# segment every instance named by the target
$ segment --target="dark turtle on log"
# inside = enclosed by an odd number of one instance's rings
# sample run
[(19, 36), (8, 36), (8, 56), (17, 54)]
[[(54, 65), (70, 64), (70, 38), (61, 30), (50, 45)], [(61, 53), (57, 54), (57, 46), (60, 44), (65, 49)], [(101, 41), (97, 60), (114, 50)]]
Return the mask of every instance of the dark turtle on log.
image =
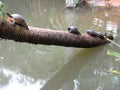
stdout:
[(28, 30), (29, 30), (28, 26), (26, 22), (23, 17), (19, 14), (13, 14), (5, 13), (9, 16), (8, 17), (7, 21), (15, 25), (18, 25), (23, 27)]
[(89, 30), (86, 31), (88, 35), (92, 36), (93, 37), (98, 37), (102, 39), (105, 39), (103, 33), (99, 32), (95, 32), (95, 31), (89, 29)]
[(78, 31), (77, 27), (73, 26), (69, 26), (67, 29), (69, 32), (77, 35), (81, 35), (82, 34)]
[(89, 29), (85, 32), (87, 32), (87, 34), (93, 37), (97, 37), (98, 35), (98, 33), (90, 29)]
[(104, 34), (105, 38), (109, 38), (110, 40), (114, 40), (114, 39), (113, 35), (106, 33)]
[(97, 33), (97, 37), (102, 38), (100, 39), (105, 39), (104, 34), (100, 32), (95, 32)]

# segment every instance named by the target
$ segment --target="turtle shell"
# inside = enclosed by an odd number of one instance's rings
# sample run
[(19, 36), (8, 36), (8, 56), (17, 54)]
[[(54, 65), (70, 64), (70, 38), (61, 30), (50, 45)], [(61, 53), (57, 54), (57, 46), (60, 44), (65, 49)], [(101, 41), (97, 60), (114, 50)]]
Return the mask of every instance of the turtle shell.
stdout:
[(71, 33), (78, 34), (76, 35), (80, 34), (80, 33), (77, 28), (78, 27), (73, 26), (69, 26), (68, 29), (69, 32)]
[(108, 39), (114, 40), (114, 38), (112, 34), (105, 33), (104, 36), (105, 34), (105, 38), (110, 38)]
[(9, 16), (8, 21), (13, 23), (14, 24), (19, 25), (27, 29), (29, 29), (27, 24), (23, 17), (21, 15), (17, 14), (11, 14), (11, 16), (8, 12), (7, 15)]
[(98, 37), (102, 39), (105, 39), (103, 33), (99, 32), (96, 32)]
[(98, 33), (90, 29), (89, 29), (85, 32), (87, 32), (87, 34), (93, 37), (97, 37), (98, 34), (96, 34)]

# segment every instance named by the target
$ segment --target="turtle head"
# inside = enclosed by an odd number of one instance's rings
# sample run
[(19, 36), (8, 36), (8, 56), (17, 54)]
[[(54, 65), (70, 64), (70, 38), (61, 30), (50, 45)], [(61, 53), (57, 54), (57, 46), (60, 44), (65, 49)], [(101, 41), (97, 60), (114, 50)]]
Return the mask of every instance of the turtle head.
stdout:
[(72, 29), (69, 27), (66, 29), (69, 31)]
[(13, 17), (10, 13), (6, 12), (7, 16), (11, 18), (13, 18)]
[(66, 29), (69, 31), (74, 30), (74, 31), (78, 31), (77, 27), (73, 26), (70, 26)]

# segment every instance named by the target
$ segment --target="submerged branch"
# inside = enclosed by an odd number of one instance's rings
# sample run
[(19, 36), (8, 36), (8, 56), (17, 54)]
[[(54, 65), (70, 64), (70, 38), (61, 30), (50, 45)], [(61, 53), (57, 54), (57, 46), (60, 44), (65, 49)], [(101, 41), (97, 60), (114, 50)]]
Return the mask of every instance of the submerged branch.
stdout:
[(95, 47), (109, 42), (105, 39), (102, 39), (98, 37), (93, 37), (89, 35), (86, 33), (79, 35), (74, 34), (70, 33), (67, 31), (62, 31), (46, 29), (33, 27), (29, 27), (29, 30), (27, 30), (24, 28), (17, 25), (13, 25), (6, 21), (4, 21), (0, 20), (0, 38), (12, 40), (19, 42), (25, 42), (34, 44), (38, 44), (53, 45), (64, 46), (71, 47), (88, 48)]

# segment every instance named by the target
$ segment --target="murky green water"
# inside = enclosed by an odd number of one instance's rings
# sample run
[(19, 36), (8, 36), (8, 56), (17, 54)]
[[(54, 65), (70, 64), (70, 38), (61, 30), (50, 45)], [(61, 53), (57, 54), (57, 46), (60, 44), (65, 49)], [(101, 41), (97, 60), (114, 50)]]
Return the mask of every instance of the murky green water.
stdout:
[[(104, 72), (104, 71), (115, 70), (120, 71), (120, 63), (115, 61), (115, 58), (107, 55), (107, 50), (110, 49), (115, 50), (120, 52), (120, 49), (112, 44), (108, 44), (93, 48), (89, 49), (84, 49), (78, 48), (54, 46), (40, 45), (34, 45), (25, 43), (21, 43), (12, 41), (8, 41), (2, 40), (0, 43), (0, 90), (57, 90), (120, 90), (120, 75), (118, 74)], [(9, 0), (5, 0), (6, 7), (6, 11), (12, 13), (18, 13), (24, 16), (29, 25), (44, 28), (49, 28), (57, 30), (65, 30), (70, 25), (74, 25), (78, 27), (81, 32), (85, 32), (86, 29), (94, 29), (95, 31), (106, 32), (111, 32), (117, 38), (114, 40), (120, 44), (120, 32), (119, 28), (120, 20), (119, 16), (120, 14), (120, 9), (116, 8), (112, 9), (83, 7), (79, 9), (73, 10), (66, 10), (64, 7), (64, 0)]]

